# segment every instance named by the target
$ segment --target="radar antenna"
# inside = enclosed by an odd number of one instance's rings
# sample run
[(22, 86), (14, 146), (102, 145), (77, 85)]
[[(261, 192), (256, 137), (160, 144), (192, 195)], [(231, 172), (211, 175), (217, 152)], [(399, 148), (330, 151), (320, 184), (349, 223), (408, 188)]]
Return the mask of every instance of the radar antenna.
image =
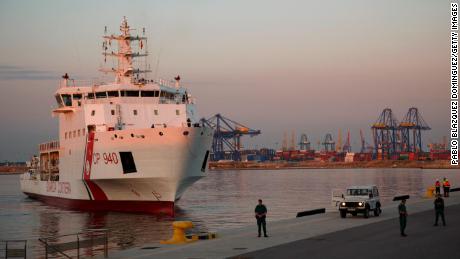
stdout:
[[(101, 68), (100, 71), (106, 73), (115, 73), (115, 81), (118, 83), (133, 83), (145, 82), (145, 78), (139, 79), (138, 75), (142, 73), (147, 73), (152, 71), (146, 69), (146, 66), (143, 70), (133, 67), (133, 59), (140, 57), (147, 57), (148, 53), (146, 47), (144, 49), (144, 41), (147, 42), (147, 38), (144, 36), (134, 36), (130, 34), (130, 27), (128, 24), (126, 17), (124, 17), (120, 28), (121, 35), (104, 35), (103, 49), (104, 61), (106, 62), (107, 56), (117, 58), (118, 64), (116, 68)], [(110, 50), (112, 40), (117, 41), (118, 48), (116, 51)], [(139, 41), (139, 48), (133, 51), (131, 44), (132, 41)], [(135, 79), (134, 75), (137, 75)], [(143, 30), (144, 34), (145, 30)]]

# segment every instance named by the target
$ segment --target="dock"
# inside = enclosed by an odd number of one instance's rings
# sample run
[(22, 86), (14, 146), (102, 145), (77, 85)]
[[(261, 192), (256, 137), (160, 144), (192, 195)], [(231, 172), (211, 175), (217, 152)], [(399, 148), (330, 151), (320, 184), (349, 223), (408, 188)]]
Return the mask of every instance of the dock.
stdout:
[(228, 258), (307, 258), (344, 258), (348, 256), (356, 258), (368, 258), (371, 254), (373, 258), (402, 258), (425, 258), (439, 256), (446, 258), (460, 258), (460, 251), (457, 246), (458, 234), (460, 230), (460, 193), (451, 193), (451, 197), (445, 198), (447, 226), (433, 227), (434, 219), (433, 198), (410, 198), (406, 204), (409, 214), (407, 230), (408, 237), (400, 237), (397, 208), (398, 202), (384, 204), (381, 215), (377, 217), (372, 216), (366, 219), (361, 216), (348, 216), (344, 219), (340, 218), (338, 211), (328, 211), (324, 214), (315, 215), (271, 222), (268, 214), (267, 223), (268, 238), (258, 238), (256, 223), (241, 228), (219, 231), (217, 239), (199, 241), (183, 245), (169, 245), (149, 244), (142, 247), (109, 253), (110, 258)]

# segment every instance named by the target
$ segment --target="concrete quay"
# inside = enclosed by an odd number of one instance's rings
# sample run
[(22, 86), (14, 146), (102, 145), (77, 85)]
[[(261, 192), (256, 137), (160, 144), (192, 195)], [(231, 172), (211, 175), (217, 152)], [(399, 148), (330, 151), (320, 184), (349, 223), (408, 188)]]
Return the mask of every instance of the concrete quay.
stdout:
[[(392, 202), (383, 206), (382, 213), (379, 217), (372, 216), (366, 219), (359, 215), (354, 217), (348, 215), (346, 219), (340, 218), (338, 211), (329, 211), (323, 214), (271, 222), (269, 216), (267, 222), (268, 238), (257, 238), (257, 227), (255, 223), (245, 227), (218, 232), (219, 237), (216, 239), (199, 241), (183, 245), (170, 245), (150, 244), (140, 248), (135, 248), (122, 251), (109, 253), (110, 258), (195, 258), (296, 258), (344, 258), (348, 257), (361, 258), (372, 256), (372, 258), (427, 258), (437, 256), (445, 256), (442, 258), (460, 258), (458, 235), (460, 228), (460, 193), (451, 193), (451, 197), (445, 198), (447, 227), (433, 227), (434, 219), (433, 198), (411, 198), (406, 203), (409, 215), (407, 231), (408, 237), (400, 237), (397, 208), (398, 202)], [(154, 249), (143, 249), (143, 248), (159, 247)]]

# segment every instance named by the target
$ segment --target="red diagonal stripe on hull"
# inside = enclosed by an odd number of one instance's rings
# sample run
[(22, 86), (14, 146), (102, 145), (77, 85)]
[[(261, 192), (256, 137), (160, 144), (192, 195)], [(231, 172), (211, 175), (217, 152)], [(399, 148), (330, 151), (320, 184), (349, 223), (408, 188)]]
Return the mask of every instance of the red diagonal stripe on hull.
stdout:
[(102, 189), (95, 183), (90, 180), (93, 155), (94, 144), (95, 132), (91, 130), (88, 134), (88, 139), (86, 145), (86, 152), (84, 170), (84, 180), (89, 188), (91, 192), (94, 199), (95, 200), (108, 200), (107, 196), (106, 195)]

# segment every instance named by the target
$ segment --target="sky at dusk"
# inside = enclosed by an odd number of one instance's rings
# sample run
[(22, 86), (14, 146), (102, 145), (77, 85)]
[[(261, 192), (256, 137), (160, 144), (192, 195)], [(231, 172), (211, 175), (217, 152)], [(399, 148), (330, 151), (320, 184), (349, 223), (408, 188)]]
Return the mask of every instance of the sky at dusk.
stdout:
[(372, 143), (370, 125), (375, 122), (383, 109), (390, 106), (400, 121), (410, 107), (417, 107), (433, 130), (422, 133), (424, 146), (431, 141), (440, 142), (443, 136), (448, 136), (450, 127), (449, 121), (450, 1), (444, 1), (255, 1), (61, 1), (34, 1), (0, 0), (0, 116), (0, 160), (26, 160), (37, 151), (37, 144), (57, 138), (58, 126), (57, 119), (51, 117), (51, 110), (55, 105), (53, 94), (58, 86), (60, 76), (67, 72), (75, 79), (88, 80), (102, 76), (97, 70), (103, 62), (101, 47), (105, 25), (110, 32), (117, 32), (122, 17), (126, 16), (132, 28), (146, 28), (150, 56), (148, 60), (158, 77), (171, 79), (179, 73), (183, 83), (197, 99), (197, 107), (201, 116), (208, 117), (219, 113), (261, 131), (261, 136), (243, 139), (245, 148), (280, 147), (284, 132), (296, 131), (298, 143), (301, 133), (306, 133), (316, 149), (316, 142), (330, 131), (337, 139), (337, 131), (341, 128), (343, 137), (350, 128), (354, 152), (360, 150), (359, 130), (363, 128), (367, 142)]

